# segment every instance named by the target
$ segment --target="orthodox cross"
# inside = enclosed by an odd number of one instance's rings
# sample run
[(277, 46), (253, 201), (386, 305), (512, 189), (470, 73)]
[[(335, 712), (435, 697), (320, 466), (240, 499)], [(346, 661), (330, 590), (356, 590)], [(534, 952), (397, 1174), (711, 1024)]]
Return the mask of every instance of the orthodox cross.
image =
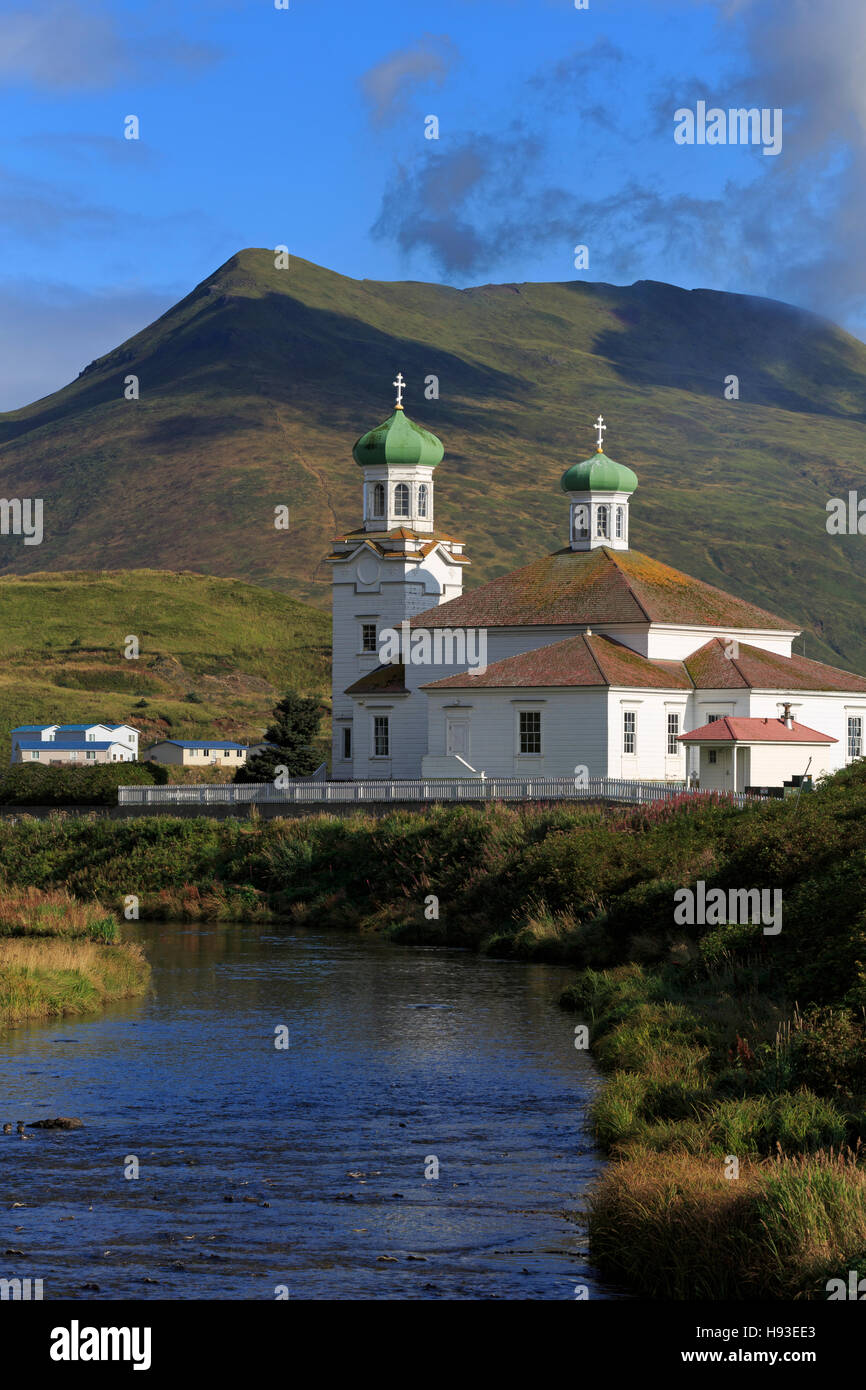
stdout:
[(402, 395), (405, 387), (405, 383), (403, 378), (402, 373), (398, 372), (396, 379), (392, 384), (397, 388), (397, 399), (396, 404), (398, 408), (402, 409)]
[(603, 421), (603, 418), (600, 414), (596, 423), (596, 428), (598, 432), (597, 451), (602, 453), (603, 441), (603, 433), (607, 428)]

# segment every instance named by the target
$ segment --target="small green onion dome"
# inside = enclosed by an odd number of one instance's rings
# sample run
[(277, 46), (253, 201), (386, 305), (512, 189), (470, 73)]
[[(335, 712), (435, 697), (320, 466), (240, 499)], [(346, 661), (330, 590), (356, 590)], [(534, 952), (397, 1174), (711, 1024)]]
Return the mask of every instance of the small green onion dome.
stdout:
[(631, 469), (611, 459), (602, 452), (598, 452), (591, 457), (568, 468), (562, 476), (561, 487), (564, 492), (605, 491), (631, 493), (639, 486), (637, 476)]
[(436, 467), (444, 456), (444, 446), (435, 435), (412, 422), (399, 406), (386, 421), (361, 436), (353, 446), (353, 457), (359, 465), (365, 467), (381, 465), (416, 465)]

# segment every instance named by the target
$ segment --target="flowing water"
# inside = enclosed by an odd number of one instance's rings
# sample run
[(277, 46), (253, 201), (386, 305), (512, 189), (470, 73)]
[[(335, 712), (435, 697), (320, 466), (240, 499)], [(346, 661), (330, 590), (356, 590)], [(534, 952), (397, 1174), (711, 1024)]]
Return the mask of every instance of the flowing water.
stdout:
[(0, 1066), (0, 1121), (79, 1115), (84, 1129), (0, 1136), (0, 1277), (42, 1278), (45, 1298), (364, 1299), (573, 1299), (580, 1284), (594, 1297), (610, 1297), (587, 1263), (581, 1199), (600, 1162), (584, 1129), (586, 1108), (599, 1082), (590, 1059), (574, 1047), (574, 1018), (556, 1006), (567, 972), (556, 967), (499, 962), (453, 951), (382, 945), (343, 934), (159, 923), (127, 929), (144, 944), (153, 968), (150, 994), (88, 1019), (24, 1025), (6, 1034)]

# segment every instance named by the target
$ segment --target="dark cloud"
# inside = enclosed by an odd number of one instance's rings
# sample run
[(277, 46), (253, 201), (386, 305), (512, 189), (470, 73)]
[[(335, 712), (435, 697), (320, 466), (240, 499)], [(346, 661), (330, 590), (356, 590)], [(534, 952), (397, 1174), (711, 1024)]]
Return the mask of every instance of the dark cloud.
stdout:
[(441, 87), (459, 59), (457, 48), (447, 35), (437, 36), (426, 34), (411, 47), (393, 52), (371, 68), (358, 79), (374, 125), (385, 126), (405, 113), (416, 90), (423, 85), (431, 83)]
[[(478, 131), (456, 148), (426, 151), (410, 169), (398, 169), (384, 198), (375, 234), (394, 237), (405, 252), (425, 251), (446, 274), (479, 276), (523, 250), (562, 245), (564, 259), (577, 241), (590, 245), (590, 275), (631, 279), (644, 277), (650, 265), (669, 264), (671, 280), (787, 299), (862, 331), (866, 328), (866, 257), (863, 253), (863, 227), (866, 222), (866, 4), (858, 0), (717, 0), (718, 50), (731, 56), (727, 72), (711, 85), (699, 74), (664, 85), (647, 103), (645, 124), (630, 110), (628, 129), (619, 129), (611, 112), (617, 104), (599, 97), (599, 86), (614, 93), (627, 76), (632, 57), (603, 38), (568, 53), (526, 82), (522, 138)], [(714, 106), (782, 108), (784, 140), (781, 154), (768, 158), (757, 148), (742, 148), (722, 192), (703, 197), (689, 192), (689, 150), (681, 177), (667, 160), (663, 184), (640, 175), (642, 149), (651, 158), (662, 142), (673, 144), (673, 111), (701, 99)], [(593, 124), (599, 133), (590, 149), (583, 143), (580, 188), (589, 183), (586, 159), (604, 160), (606, 170), (622, 169), (621, 184), (606, 198), (588, 198), (561, 186), (546, 141), (527, 132), (550, 128), (551, 109)], [(726, 159), (726, 152), (704, 146), (700, 159)]]

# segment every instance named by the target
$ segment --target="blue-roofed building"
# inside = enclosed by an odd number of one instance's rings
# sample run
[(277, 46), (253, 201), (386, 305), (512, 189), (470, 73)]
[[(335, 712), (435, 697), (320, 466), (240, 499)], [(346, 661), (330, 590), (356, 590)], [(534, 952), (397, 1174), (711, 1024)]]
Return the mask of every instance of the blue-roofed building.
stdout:
[(18, 726), (11, 731), (11, 763), (32, 762), (47, 766), (68, 764), (79, 765), (120, 761), (135, 761), (138, 756), (138, 731), (127, 725), (95, 723), (63, 725), (55, 724), (43, 726), (32, 725)]
[(147, 749), (144, 758), (162, 764), (182, 766), (222, 766), (237, 768), (245, 764), (248, 751), (246, 747), (230, 740), (202, 737), (196, 740), (163, 740)]

